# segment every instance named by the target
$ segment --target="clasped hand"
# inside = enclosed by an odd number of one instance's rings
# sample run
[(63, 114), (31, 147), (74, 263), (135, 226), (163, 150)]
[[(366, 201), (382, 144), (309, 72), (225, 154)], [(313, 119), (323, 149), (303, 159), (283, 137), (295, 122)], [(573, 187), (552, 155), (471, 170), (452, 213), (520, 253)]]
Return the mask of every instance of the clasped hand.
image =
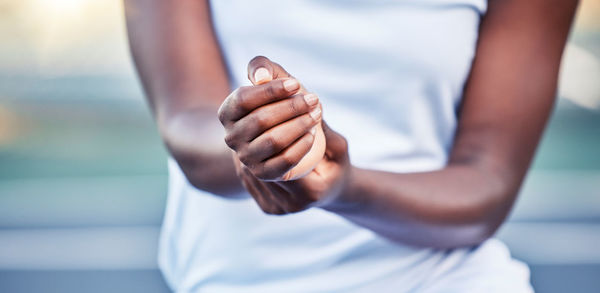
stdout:
[[(349, 161), (347, 143), (344, 137), (329, 128), (322, 118), (322, 107), (316, 95), (307, 91), (300, 83), (279, 65), (260, 55), (251, 60), (248, 66), (248, 77), (254, 85), (241, 87), (235, 90), (225, 99), (218, 112), (218, 116), (225, 129), (225, 142), (233, 151), (232, 156), (238, 176), (244, 186), (264, 212), (270, 214), (283, 214), (301, 211), (312, 206), (324, 206), (336, 200), (349, 183), (351, 166)], [(315, 139), (316, 129), (321, 122), (325, 139), (325, 153), (312, 170), (303, 177), (293, 180), (283, 180), (284, 175), (298, 164), (311, 148)]]

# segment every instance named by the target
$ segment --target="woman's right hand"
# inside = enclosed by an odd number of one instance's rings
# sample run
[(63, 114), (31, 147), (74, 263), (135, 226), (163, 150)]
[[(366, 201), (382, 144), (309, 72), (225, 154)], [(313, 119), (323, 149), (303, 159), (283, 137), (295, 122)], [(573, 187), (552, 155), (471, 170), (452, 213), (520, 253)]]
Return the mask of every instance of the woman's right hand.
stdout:
[(263, 180), (277, 180), (297, 163), (311, 149), (315, 136), (315, 127), (321, 120), (321, 109), (318, 99), (315, 94), (305, 92), (298, 81), (291, 77), (274, 79), (259, 85), (241, 87), (233, 91), (225, 100), (218, 111), (218, 116), (225, 129), (225, 142), (231, 149), (235, 151), (240, 161), (257, 177)]

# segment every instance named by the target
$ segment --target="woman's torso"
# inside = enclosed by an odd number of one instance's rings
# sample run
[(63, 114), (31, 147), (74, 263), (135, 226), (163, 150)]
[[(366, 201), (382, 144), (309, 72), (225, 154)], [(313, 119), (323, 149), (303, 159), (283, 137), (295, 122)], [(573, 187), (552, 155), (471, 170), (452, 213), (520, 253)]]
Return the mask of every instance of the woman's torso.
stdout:
[[(264, 55), (279, 63), (302, 82), (309, 90), (318, 94), (323, 105), (323, 117), (331, 127), (348, 138), (351, 163), (361, 167), (398, 172), (412, 172), (439, 169), (445, 165), (457, 122), (456, 111), (475, 51), (480, 18), (486, 7), (485, 0), (361, 0), (347, 1), (321, 0), (265, 1), (221, 0), (211, 2), (214, 26), (231, 76), (233, 87), (247, 84), (246, 64), (255, 55)], [(266, 216), (252, 200), (228, 200), (194, 189), (187, 181), (175, 163), (171, 159), (169, 200), (161, 238), (160, 265), (170, 285), (182, 291), (223, 292), (233, 291), (254, 292), (387, 292), (405, 292), (433, 285), (437, 276), (453, 270), (472, 255), (472, 250), (439, 251), (406, 246), (384, 240), (368, 230), (355, 226), (338, 216), (319, 209), (311, 209), (297, 214), (282, 216)], [(494, 242), (487, 245), (484, 255), (503, 248)]]

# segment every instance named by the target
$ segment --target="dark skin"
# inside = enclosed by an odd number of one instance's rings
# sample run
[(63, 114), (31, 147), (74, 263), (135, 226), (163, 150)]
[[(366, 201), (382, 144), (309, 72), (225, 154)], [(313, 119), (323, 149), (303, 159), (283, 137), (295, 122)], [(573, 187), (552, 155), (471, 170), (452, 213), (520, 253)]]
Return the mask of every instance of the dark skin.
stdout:
[[(354, 167), (348, 159), (346, 140), (326, 125), (326, 116), (313, 118), (308, 113), (321, 105), (308, 105), (303, 98), (308, 92), (304, 88), (285, 90), (282, 83), (294, 79), (279, 65), (263, 57), (253, 59), (247, 68), (252, 82), (257, 68), (266, 68), (275, 80), (264, 84), (240, 88), (231, 93), (222, 56), (214, 36), (207, 1), (126, 0), (127, 23), (132, 52), (161, 134), (169, 150), (193, 186), (230, 199), (250, 193), (264, 212), (274, 214), (299, 212), (308, 208), (321, 208), (340, 215), (391, 240), (419, 246), (446, 248), (477, 244), (491, 236), (506, 217), (517, 195), (553, 106), (560, 60), (577, 6), (577, 0), (491, 0), (481, 25), (476, 57), (465, 89), (455, 141), (447, 164), (443, 169), (427, 172), (402, 174)], [(315, 169), (305, 177), (292, 181), (273, 180), (296, 164), (308, 150), (314, 138), (309, 129), (322, 120), (327, 146), (326, 153)], [(292, 134), (284, 129), (297, 129)]]

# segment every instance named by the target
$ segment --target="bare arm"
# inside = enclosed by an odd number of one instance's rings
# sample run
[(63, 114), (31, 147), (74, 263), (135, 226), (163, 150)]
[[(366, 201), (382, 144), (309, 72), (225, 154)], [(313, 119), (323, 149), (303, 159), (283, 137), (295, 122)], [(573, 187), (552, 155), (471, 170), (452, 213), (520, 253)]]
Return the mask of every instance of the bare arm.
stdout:
[[(554, 103), (559, 64), (577, 4), (577, 0), (490, 0), (488, 13), (482, 21), (476, 56), (465, 91), (455, 142), (447, 166), (437, 171), (405, 174), (363, 169), (352, 166), (348, 159), (347, 144), (344, 138), (323, 123), (326, 140), (326, 154), (314, 171), (299, 180), (269, 182), (267, 178), (280, 176), (287, 169), (278, 170), (263, 164), (246, 167), (242, 162), (252, 161), (253, 157), (242, 151), (246, 142), (234, 143), (241, 162), (237, 162), (242, 180), (261, 208), (267, 213), (280, 214), (298, 212), (312, 206), (317, 206), (340, 215), (385, 237), (399, 242), (431, 247), (446, 248), (476, 244), (491, 236), (506, 217), (514, 201), (529, 166)], [(299, 160), (292, 154), (296, 146), (294, 138), (270, 135), (275, 145), (288, 146), (284, 151), (269, 153), (271, 160), (283, 159), (290, 167)], [(259, 67), (270, 68), (273, 63), (265, 58), (259, 58), (249, 65), (250, 77)], [(227, 130), (241, 132), (248, 126), (222, 119)], [(229, 108), (225, 103), (222, 113), (235, 112), (235, 107)], [(274, 65), (274, 75), (284, 70)], [(281, 126), (274, 120), (270, 126), (276, 129)]]
[(211, 21), (208, 1), (200, 0), (125, 0), (125, 7), (129, 40), (132, 54), (148, 100), (156, 119), (161, 134), (171, 154), (193, 186), (223, 196), (231, 196), (239, 194), (244, 189), (235, 174), (230, 152), (223, 140), (224, 131), (217, 118), (216, 114), (220, 104), (230, 92), (229, 83), (222, 56), (216, 40)]
[(400, 174), (352, 168), (348, 186), (339, 198), (326, 208), (392, 239), (419, 245), (446, 247), (478, 243), (491, 236), (506, 217), (514, 201), (529, 166), (554, 103), (559, 64), (577, 4), (575, 0), (527, 0), (495, 0), (489, 2), (489, 10), (481, 25), (477, 54), (465, 92), (455, 143), (447, 167), (439, 171), (410, 174)]

